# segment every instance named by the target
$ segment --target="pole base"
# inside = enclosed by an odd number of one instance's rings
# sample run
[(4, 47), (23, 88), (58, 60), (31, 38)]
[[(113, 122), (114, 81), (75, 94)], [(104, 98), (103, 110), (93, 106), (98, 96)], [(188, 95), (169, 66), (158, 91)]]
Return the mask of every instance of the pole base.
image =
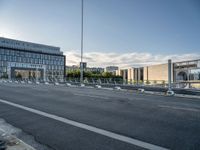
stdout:
[(80, 87), (81, 85), (81, 87), (85, 87), (85, 84), (81, 83)]
[(170, 90), (169, 89), (166, 93), (167, 96), (174, 96), (175, 95), (174, 91)]

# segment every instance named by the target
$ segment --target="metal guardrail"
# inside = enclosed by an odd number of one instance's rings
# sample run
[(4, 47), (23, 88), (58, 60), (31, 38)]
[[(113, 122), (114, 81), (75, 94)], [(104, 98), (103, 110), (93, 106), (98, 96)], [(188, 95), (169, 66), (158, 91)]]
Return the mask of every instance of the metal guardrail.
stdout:
[[(115, 88), (118, 87), (122, 89), (130, 90), (134, 90), (143, 89), (146, 91), (162, 92), (166, 92), (168, 89), (168, 84), (142, 84), (144, 83), (136, 84), (128, 84), (117, 82), (104, 82), (96, 80), (96, 82), (84, 82), (84, 85), (87, 86), (91, 86), (95, 88), (98, 88), (97, 85), (100, 87), (117, 89)], [(6, 83), (13, 82), (11, 83), (30, 84), (45, 84), (58, 85), (62, 85), (71, 86), (69, 85), (81, 86), (81, 85), (80, 81), (76, 80), (67, 81), (69, 80), (61, 81), (48, 81), (38, 80), (40, 81), (32, 80), (10, 80), (0, 79), (0, 82), (4, 82)], [(196, 81), (194, 82), (181, 82), (173, 83), (172, 86), (173, 91), (178, 94), (184, 94), (195, 95), (199, 95), (200, 97), (200, 88), (193, 88), (192, 89), (191, 84), (198, 84), (200, 85), (200, 82)], [(189, 85), (190, 83), (190, 86), (187, 85)]]

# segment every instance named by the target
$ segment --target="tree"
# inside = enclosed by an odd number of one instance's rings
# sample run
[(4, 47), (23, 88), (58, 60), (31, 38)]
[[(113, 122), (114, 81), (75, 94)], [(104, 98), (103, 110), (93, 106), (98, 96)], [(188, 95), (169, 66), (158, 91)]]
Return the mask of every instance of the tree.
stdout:
[[(118, 76), (111, 74), (113, 73), (108, 72), (104, 72), (102, 73), (98, 72), (84, 71), (83, 73), (84, 77), (89, 79), (90, 78), (98, 79), (101, 78), (106, 78), (120, 80), (122, 79), (122, 76)], [(74, 70), (72, 71), (67, 71), (66, 73), (66, 77), (69, 78), (80, 78), (80, 70)]]
[(16, 74), (15, 78), (18, 79), (22, 79), (22, 75), (19, 73), (17, 74)]
[(8, 79), (8, 75), (9, 74), (5, 73), (1, 76), (1, 78)]

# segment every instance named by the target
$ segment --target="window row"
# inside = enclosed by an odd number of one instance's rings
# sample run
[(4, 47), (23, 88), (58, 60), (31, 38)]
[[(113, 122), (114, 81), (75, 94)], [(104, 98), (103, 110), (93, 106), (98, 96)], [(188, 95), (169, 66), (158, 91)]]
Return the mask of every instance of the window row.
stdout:
[(40, 64), (49, 65), (47, 64), (54, 65), (64, 65), (64, 62), (62, 61), (53, 60), (49, 60), (34, 58), (19, 57), (15, 56), (1, 55), (0, 56), (0, 62), (1, 60), (6, 61), (14, 62), (27, 63), (36, 64)]
[(58, 61), (62, 61), (64, 64), (64, 57), (62, 56), (57, 56), (45, 54), (41, 54), (28, 52), (13, 50), (4, 49), (0, 49), (0, 53), (1, 55), (14, 56), (30, 58), (35, 58), (39, 59), (52, 60), (52, 59)]
[[(46, 71), (47, 76), (48, 75), (53, 75), (51, 74), (56, 75), (62, 75), (65, 73), (63, 71), (59, 70), (50, 70)], [(6, 67), (0, 67), (0, 73), (7, 73), (8, 71)]]

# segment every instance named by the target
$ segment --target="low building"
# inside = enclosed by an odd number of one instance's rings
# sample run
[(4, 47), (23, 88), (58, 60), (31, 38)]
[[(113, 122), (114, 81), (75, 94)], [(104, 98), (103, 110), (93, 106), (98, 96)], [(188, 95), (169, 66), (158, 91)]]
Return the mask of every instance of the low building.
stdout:
[(98, 67), (87, 67), (86, 70), (87, 71), (98, 73), (103, 73), (104, 72), (104, 68)]
[(16, 78), (27, 79), (38, 79), (45, 80), (56, 79), (63, 80), (65, 73), (65, 57), (62, 52), (61, 52), (59, 47), (50, 46), (46, 45), (22, 41), (0, 37), (0, 77), (6, 77), (10, 79)]
[(117, 72), (115, 74), (118, 76), (122, 76), (124, 81), (128, 81), (128, 76), (129, 78), (128, 74), (130, 74), (128, 72), (129, 70), (125, 68), (125, 69), (120, 68), (114, 72)]
[[(165, 82), (164, 83), (168, 82), (168, 65), (167, 63), (165, 64), (161, 64), (155, 65), (145, 66), (144, 69), (144, 75), (143, 73), (144, 77), (144, 82), (155, 83), (161, 83)], [(172, 76), (172, 81), (173, 79), (173, 71), (170, 72), (172, 72), (171, 78)], [(173, 70), (173, 67), (171, 67), (172, 69)]]
[[(133, 67), (129, 68), (119, 69), (116, 71), (117, 75), (119, 75), (123, 77), (123, 79), (127, 81), (127, 83), (136, 83), (141, 82), (150, 84), (161, 83), (167, 83), (168, 81), (168, 63), (164, 64), (161, 64), (145, 66), (144, 67), (136, 68)], [(193, 81), (200, 81), (200, 59), (198, 60), (194, 60), (178, 62), (172, 63), (171, 69), (171, 77), (173, 82), (188, 81), (192, 82)]]
[(143, 82), (143, 67), (139, 68), (135, 68), (131, 67), (132, 68), (125, 68), (123, 69), (121, 68), (116, 71), (116, 75), (122, 76), (124, 81), (128, 83), (136, 83)]
[[(98, 67), (88, 67), (83, 69), (85, 70), (83, 71), (87, 71), (100, 73), (104, 72), (104, 68)], [(80, 70), (80, 66), (74, 65), (70, 66), (66, 66), (65, 69), (66, 67), (66, 72), (73, 71), (75, 71)]]
[(128, 76), (127, 80), (130, 82), (139, 82), (143, 81), (143, 69), (144, 71), (143, 67), (139, 68), (128, 68)]
[(184, 81), (196, 81), (200, 80), (200, 58), (199, 60), (195, 60), (187, 61), (177, 62), (173, 64), (173, 68), (174, 80), (175, 82)]
[(105, 68), (105, 72), (107, 72), (111, 73), (115, 75), (117, 70), (120, 68), (116, 66), (108, 66)]
[[(118, 71), (119, 73), (119, 75), (123, 76), (124, 81), (125, 80), (127, 80), (128, 83), (139, 83), (143, 82), (154, 83), (160, 83), (167, 82), (168, 80), (168, 64), (160, 64), (158, 65), (152, 65), (143, 67), (135, 68), (133, 67), (125, 69), (118, 69), (122, 71)], [(126, 70), (127, 74), (127, 76), (124, 76), (123, 73), (125, 73), (121, 70)]]
[(79, 66), (75, 65), (71, 65), (73, 66), (65, 66), (65, 68), (66, 72), (71, 71), (75, 71), (80, 69)]

